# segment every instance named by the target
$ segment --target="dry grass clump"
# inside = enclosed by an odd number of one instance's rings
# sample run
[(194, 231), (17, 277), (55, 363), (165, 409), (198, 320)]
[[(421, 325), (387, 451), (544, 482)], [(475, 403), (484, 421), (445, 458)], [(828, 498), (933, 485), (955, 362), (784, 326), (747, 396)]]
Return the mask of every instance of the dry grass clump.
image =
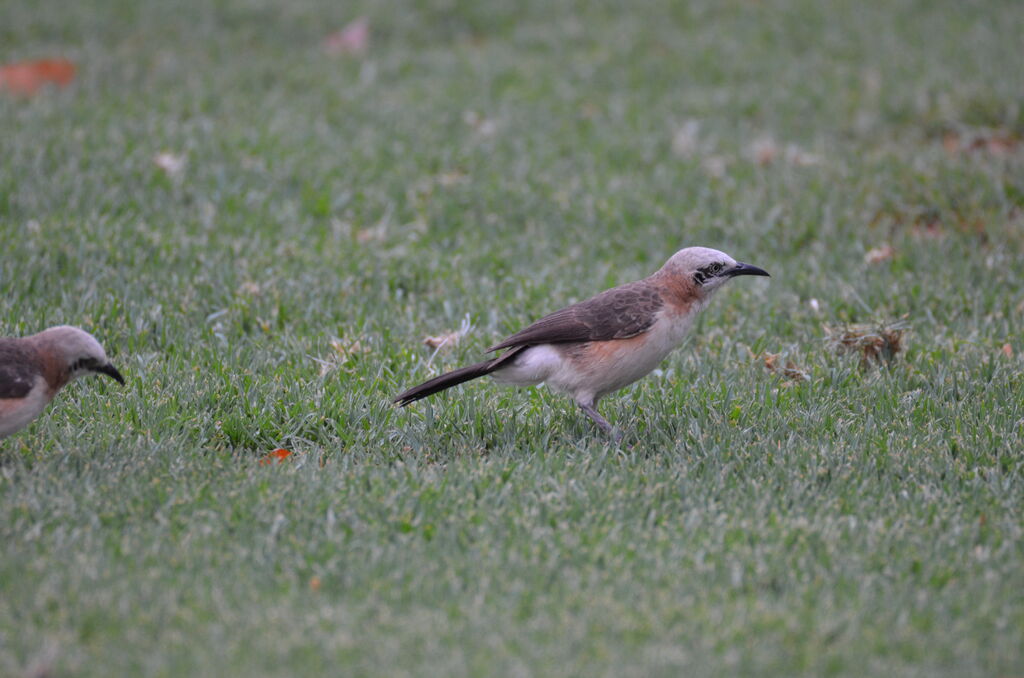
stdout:
[(796, 365), (796, 363), (787, 357), (783, 360), (782, 354), (765, 352), (754, 357), (763, 361), (763, 363), (768, 372), (784, 378), (783, 386), (791, 386), (796, 384), (797, 382), (808, 381), (810, 378), (809, 372)]
[(842, 354), (851, 353), (859, 355), (862, 367), (867, 368), (874, 364), (884, 364), (889, 365), (904, 348), (903, 339), (910, 326), (905, 321), (901, 320), (894, 323), (865, 324), (851, 325), (839, 328), (825, 327), (826, 339), (835, 351)]

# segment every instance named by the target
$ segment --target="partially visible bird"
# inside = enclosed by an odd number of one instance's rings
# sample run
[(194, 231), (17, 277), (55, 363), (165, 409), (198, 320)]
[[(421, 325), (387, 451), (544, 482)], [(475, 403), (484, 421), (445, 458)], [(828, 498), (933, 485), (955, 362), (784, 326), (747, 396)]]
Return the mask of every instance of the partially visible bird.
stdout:
[(123, 377), (107, 358), (104, 349), (93, 336), (81, 329), (70, 326), (55, 326), (34, 335), (20, 338), (0, 338), (0, 438), (5, 437), (25, 427), (41, 413), (63, 386), (75, 379), (89, 373), (105, 374), (124, 385)]
[(490, 374), (499, 383), (526, 386), (544, 383), (554, 390), (568, 395), (604, 432), (618, 439), (611, 424), (595, 409), (600, 398), (630, 384), (651, 372), (672, 350), (679, 346), (714, 292), (727, 281), (741, 275), (769, 276), (762, 268), (738, 262), (719, 250), (694, 246), (677, 251), (653, 276), (623, 285), (553, 313), (489, 348), (489, 352), (507, 349), (503, 355), (435, 377), (398, 395), (394, 400), (400, 407), (464, 382)]

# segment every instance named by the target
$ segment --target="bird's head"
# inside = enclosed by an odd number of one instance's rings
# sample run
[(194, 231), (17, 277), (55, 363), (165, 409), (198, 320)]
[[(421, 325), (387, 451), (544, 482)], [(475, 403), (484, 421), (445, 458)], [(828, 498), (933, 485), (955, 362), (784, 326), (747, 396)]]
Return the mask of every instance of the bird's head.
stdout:
[(726, 253), (714, 249), (702, 247), (690, 247), (678, 251), (667, 261), (663, 269), (675, 278), (690, 284), (700, 297), (706, 299), (723, 284), (732, 278), (743, 275), (770, 276), (767, 272), (758, 267), (736, 261)]
[(64, 325), (49, 328), (38, 335), (39, 340), (51, 349), (66, 371), (68, 381), (90, 373), (104, 374), (124, 385), (124, 379), (118, 370), (111, 364), (99, 342), (90, 334), (78, 328)]

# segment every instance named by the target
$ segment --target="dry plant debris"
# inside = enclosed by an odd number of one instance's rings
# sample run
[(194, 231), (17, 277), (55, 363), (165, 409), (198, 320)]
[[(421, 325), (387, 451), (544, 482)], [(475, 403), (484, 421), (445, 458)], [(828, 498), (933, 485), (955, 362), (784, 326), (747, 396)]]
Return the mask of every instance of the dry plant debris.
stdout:
[(783, 386), (792, 386), (801, 381), (809, 381), (810, 377), (809, 373), (805, 370), (797, 366), (791, 359), (787, 358), (782, 362), (783, 355), (765, 352), (755, 357), (763, 361), (765, 368), (771, 373), (785, 378)]
[(884, 244), (880, 246), (870, 249), (865, 255), (864, 259), (867, 264), (876, 264), (894, 258), (896, 251), (890, 244)]
[(360, 340), (349, 341), (336, 338), (328, 342), (333, 353), (324, 358), (312, 358), (320, 365), (319, 374), (321, 378), (332, 372), (345, 366), (356, 357), (370, 352), (370, 348), (362, 345)]
[(459, 329), (436, 336), (425, 336), (422, 343), (436, 351), (446, 347), (455, 347), (463, 337), (472, 329), (472, 323), (468, 313), (463, 319), (460, 325)]
[(890, 324), (865, 324), (851, 325), (840, 328), (825, 327), (826, 339), (834, 350), (841, 354), (851, 353), (860, 355), (861, 366), (866, 368), (873, 364), (890, 364), (903, 349), (903, 338), (909, 327), (903, 320)]
[(365, 54), (368, 50), (370, 45), (370, 27), (368, 17), (358, 17), (343, 28), (327, 36), (323, 42), (323, 48), (326, 53), (333, 56), (342, 55), (352, 55), (357, 56)]
[(174, 178), (182, 175), (185, 169), (187, 161), (185, 155), (165, 151), (155, 155), (153, 159), (153, 163), (168, 176)]
[(1006, 129), (988, 129), (960, 130), (947, 130), (942, 137), (942, 144), (946, 151), (952, 154), (959, 153), (981, 152), (993, 155), (1008, 155), (1014, 153), (1021, 144), (1021, 137)]

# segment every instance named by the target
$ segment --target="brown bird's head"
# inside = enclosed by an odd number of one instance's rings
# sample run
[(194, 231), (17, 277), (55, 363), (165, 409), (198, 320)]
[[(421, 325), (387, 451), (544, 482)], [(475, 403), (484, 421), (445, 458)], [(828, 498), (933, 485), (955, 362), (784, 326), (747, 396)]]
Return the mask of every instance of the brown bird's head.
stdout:
[(736, 261), (726, 253), (714, 249), (702, 247), (690, 247), (678, 251), (668, 260), (662, 270), (675, 278), (686, 282), (702, 298), (706, 299), (723, 284), (732, 278), (743, 275), (770, 276), (767, 272), (758, 267)]
[(66, 381), (70, 381), (89, 373), (105, 374), (123, 385), (124, 379), (118, 370), (111, 364), (99, 342), (90, 334), (76, 327), (63, 325), (49, 328), (37, 335), (39, 342), (50, 350), (65, 372)]

